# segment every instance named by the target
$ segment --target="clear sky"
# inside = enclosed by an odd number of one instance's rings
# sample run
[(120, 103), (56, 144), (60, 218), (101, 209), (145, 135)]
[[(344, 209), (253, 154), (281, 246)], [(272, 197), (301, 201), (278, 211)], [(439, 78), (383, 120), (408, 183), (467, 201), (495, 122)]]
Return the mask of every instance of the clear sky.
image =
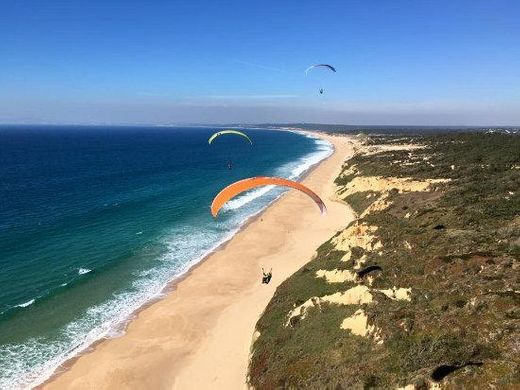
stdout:
[[(0, 123), (133, 123), (314, 122), (356, 124), (520, 125), (520, 0), (340, 0), (336, 1), (246, 0), (125, 1), (103, 0), (0, 0)], [(337, 73), (318, 70), (305, 75), (308, 65), (322, 62), (336, 65)], [(322, 86), (326, 91), (320, 96), (318, 91)]]

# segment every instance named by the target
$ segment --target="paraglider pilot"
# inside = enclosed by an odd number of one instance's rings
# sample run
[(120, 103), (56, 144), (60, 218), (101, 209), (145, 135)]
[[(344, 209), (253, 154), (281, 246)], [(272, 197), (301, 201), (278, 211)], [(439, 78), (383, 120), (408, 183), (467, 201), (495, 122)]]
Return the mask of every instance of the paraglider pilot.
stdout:
[(262, 266), (262, 273), (263, 275), (262, 280), (262, 284), (268, 284), (270, 281), (272, 277), (272, 268), (270, 269), (268, 273), (266, 273)]

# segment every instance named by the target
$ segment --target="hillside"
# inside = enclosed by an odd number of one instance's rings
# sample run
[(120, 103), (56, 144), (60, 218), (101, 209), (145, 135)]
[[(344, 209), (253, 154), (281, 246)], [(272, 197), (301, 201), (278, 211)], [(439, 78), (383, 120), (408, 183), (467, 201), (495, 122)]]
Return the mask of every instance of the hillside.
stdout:
[(258, 323), (251, 355), (249, 384), (258, 389), (303, 387), (320, 388), (383, 387), (434, 388), (492, 385), (501, 386), (520, 385), (520, 136), (505, 134), (448, 134), (420, 136), (374, 136), (358, 138), (363, 142), (355, 157), (345, 163), (342, 173), (336, 180), (338, 197), (349, 203), (360, 217), (319, 247), (314, 258), (280, 286)]

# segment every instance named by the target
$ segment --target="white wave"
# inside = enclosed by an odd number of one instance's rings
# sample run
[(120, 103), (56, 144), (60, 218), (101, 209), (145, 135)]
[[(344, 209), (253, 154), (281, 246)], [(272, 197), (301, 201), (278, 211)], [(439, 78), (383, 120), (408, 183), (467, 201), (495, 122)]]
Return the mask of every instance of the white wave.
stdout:
[(27, 307), (31, 305), (35, 302), (35, 299), (32, 299), (28, 301), (14, 306), (17, 307), (23, 307), (21, 308)]
[(86, 268), (79, 268), (78, 270), (78, 274), (81, 275), (91, 272), (93, 270)]
[(319, 163), (324, 159), (328, 157), (333, 153), (333, 149), (328, 142), (322, 143), (320, 141), (315, 141), (319, 146), (318, 151), (307, 156), (297, 161), (296, 166), (292, 167), (289, 175), (291, 179), (297, 179), (301, 177), (305, 172)]

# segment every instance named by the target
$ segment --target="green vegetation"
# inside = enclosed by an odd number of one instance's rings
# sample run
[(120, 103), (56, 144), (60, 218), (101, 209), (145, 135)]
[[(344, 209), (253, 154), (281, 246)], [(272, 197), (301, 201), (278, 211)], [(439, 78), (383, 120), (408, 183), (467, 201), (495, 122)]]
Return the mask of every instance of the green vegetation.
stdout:
[[(384, 247), (372, 252), (354, 247), (350, 261), (340, 261), (346, 252), (337, 250), (330, 239), (317, 250), (317, 256), (280, 286), (257, 324), (260, 335), (254, 344), (250, 368), (250, 384), (257, 389), (288, 388), (348, 388), (395, 387), (413, 383), (418, 388), (425, 388), (434, 380), (443, 386), (472, 388), (487, 385), (512, 387), (520, 385), (520, 136), (501, 134), (455, 134), (419, 136), (369, 136), (367, 145), (417, 144), (427, 146), (421, 149), (388, 151), (370, 155), (358, 154), (344, 166), (344, 172), (355, 163), (358, 175), (424, 179), (451, 179), (449, 183), (435, 185), (431, 192), (389, 192), (390, 205), (387, 209), (371, 213), (358, 221), (378, 228), (375, 234)], [(369, 286), (368, 279), (328, 284), (325, 279), (316, 277), (317, 270), (352, 269), (353, 263), (364, 255), (366, 259), (365, 265), (379, 265), (383, 270), (372, 274), (371, 288), (412, 287), (411, 301), (391, 299), (379, 292), (373, 292), (373, 302), (361, 305), (322, 304), (309, 309), (303, 319), (297, 316), (286, 326), (288, 312), (312, 297), (320, 297), (349, 289), (360, 283)], [(379, 344), (371, 337), (357, 336), (339, 326), (360, 307), (365, 311), (369, 324), (376, 327), (383, 342)], [(379, 196), (377, 192), (359, 192), (345, 198), (359, 215)], [(335, 182), (340, 186), (347, 184), (354, 176), (340, 176)]]

